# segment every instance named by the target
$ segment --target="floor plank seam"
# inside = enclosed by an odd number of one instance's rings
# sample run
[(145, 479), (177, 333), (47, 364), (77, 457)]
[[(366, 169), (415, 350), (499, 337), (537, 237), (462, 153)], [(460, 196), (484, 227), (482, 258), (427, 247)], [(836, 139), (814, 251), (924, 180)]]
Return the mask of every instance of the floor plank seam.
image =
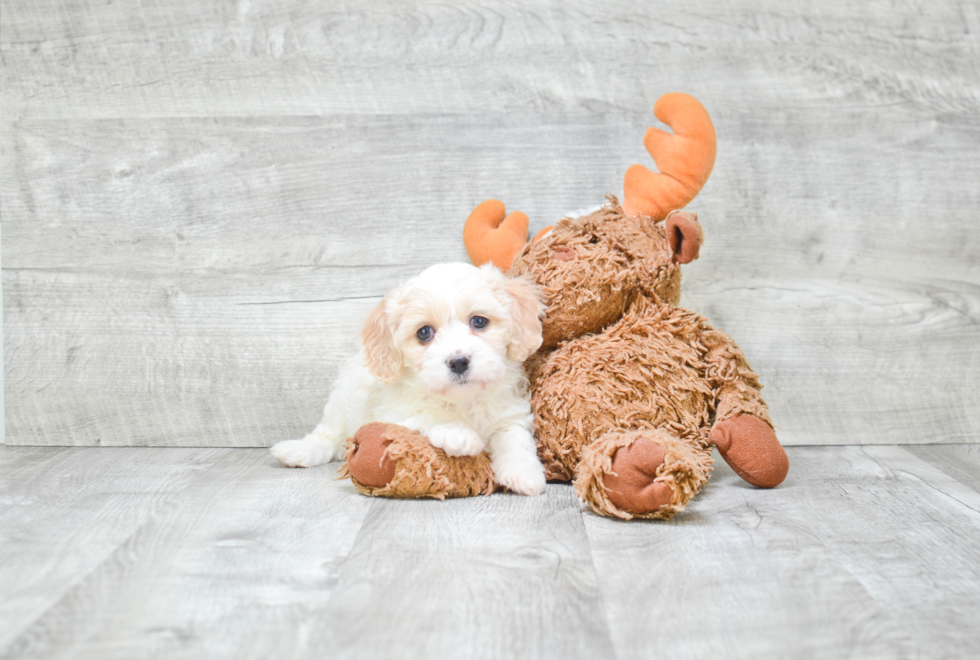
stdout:
[(613, 650), (614, 656), (612, 660), (619, 660), (621, 653), (616, 644), (612, 634), (613, 630), (611, 616), (606, 600), (606, 595), (603, 590), (599, 578), (600, 573), (595, 561), (595, 557), (592, 543), (592, 539), (588, 532), (586, 516), (594, 515), (584, 507), (578, 497), (575, 495), (574, 500), (578, 506), (578, 510), (586, 543), (589, 550), (590, 565), (596, 580), (597, 590), (597, 597), (601, 606), (606, 629), (608, 637), (609, 647)]
[[(74, 591), (82, 586), (124, 547), (128, 544), (149, 526), (157, 522), (160, 517), (160, 512), (177, 505), (194, 482), (209, 471), (231, 450), (226, 448), (210, 449), (221, 453), (212, 464), (200, 471), (198, 475), (189, 479), (183, 488), (170, 494), (167, 499), (148, 511), (145, 520), (137, 526), (100, 559), (92, 565), (90, 570), (82, 574), (65, 586), (57, 599), (52, 602), (32, 620), (21, 627), (16, 636), (3, 652), (8, 652), (35, 627), (41, 624), (48, 615), (59, 607)], [(0, 660), (6, 660), (7, 655), (2, 655)]]

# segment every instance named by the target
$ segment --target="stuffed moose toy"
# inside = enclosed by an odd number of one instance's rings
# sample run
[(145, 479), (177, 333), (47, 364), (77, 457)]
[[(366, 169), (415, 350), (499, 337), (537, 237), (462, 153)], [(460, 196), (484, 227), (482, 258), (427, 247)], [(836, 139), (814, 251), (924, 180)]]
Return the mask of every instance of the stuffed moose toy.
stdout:
[[(774, 432), (757, 378), (734, 341), (698, 314), (679, 307), (681, 266), (697, 258), (703, 235), (696, 214), (679, 211), (693, 199), (706, 182), (715, 161), (716, 139), (712, 121), (698, 100), (674, 92), (659, 99), (653, 112), (675, 133), (649, 128), (644, 141), (660, 172), (634, 164), (625, 175), (623, 204), (610, 196), (604, 206), (578, 217), (566, 217), (527, 243), (528, 217), (518, 211), (507, 216), (503, 203), (486, 200), (473, 211), (464, 227), (464, 243), (475, 265), (491, 262), (512, 276), (523, 276), (541, 285), (545, 295), (542, 347), (526, 361), (539, 457), (550, 481), (573, 482), (578, 495), (596, 512), (605, 516), (670, 519), (694, 497), (709, 478), (713, 445), (739, 476), (753, 485), (769, 488), (781, 484), (788, 471), (788, 459)], [(416, 432), (394, 425), (376, 423), (363, 426), (348, 442), (348, 461), (342, 470), (364, 494), (392, 497), (454, 497), (493, 493), (497, 488), (487, 455), (451, 458)]]

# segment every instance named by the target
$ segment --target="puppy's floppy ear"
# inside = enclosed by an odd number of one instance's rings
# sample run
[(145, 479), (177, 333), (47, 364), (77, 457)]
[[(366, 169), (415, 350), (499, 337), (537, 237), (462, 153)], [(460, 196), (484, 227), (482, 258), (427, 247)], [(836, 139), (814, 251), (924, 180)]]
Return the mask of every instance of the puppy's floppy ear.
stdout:
[(400, 374), (403, 366), (403, 357), (401, 352), (398, 348), (388, 322), (387, 295), (369, 315), (363, 326), (361, 334), (361, 340), (365, 350), (366, 365), (370, 373), (383, 383), (390, 383), (396, 380)]
[(508, 358), (522, 362), (541, 347), (543, 338), (541, 317), (544, 311), (543, 292), (537, 284), (521, 277), (506, 280), (504, 286), (512, 302), (510, 310), (511, 320), (511, 340), (507, 348)]

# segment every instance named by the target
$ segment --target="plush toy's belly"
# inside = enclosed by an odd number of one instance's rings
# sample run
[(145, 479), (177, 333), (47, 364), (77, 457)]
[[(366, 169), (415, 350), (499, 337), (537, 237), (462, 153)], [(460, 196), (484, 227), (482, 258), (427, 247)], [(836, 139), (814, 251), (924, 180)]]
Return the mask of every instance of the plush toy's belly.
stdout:
[(706, 447), (712, 391), (704, 379), (703, 348), (698, 343), (703, 321), (698, 314), (670, 306), (650, 306), (630, 311), (618, 322), (601, 333), (577, 339), (560, 346), (542, 358), (534, 368), (532, 401), (539, 451), (551, 479), (570, 479), (584, 446), (609, 431), (662, 427), (679, 437), (692, 439)]

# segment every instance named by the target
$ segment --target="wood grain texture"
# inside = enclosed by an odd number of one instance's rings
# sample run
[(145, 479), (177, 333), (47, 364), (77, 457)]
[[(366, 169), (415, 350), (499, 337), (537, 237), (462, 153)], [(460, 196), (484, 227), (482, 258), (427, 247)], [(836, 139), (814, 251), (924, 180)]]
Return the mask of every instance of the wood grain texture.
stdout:
[(793, 470), (785, 483), (774, 491), (749, 488), (720, 459), (707, 489), (670, 523), (602, 519), (581, 508), (569, 485), (549, 485), (545, 496), (530, 499), (506, 494), (443, 502), (377, 500), (358, 495), (348, 481), (333, 481), (336, 464), (306, 470), (281, 468), (265, 450), (150, 448), (0, 448), (0, 584), (0, 658), (190, 658), (602, 658), (701, 657), (734, 658), (966, 658), (980, 645), (974, 614), (980, 606), (980, 497), (973, 470), (948, 470), (976, 463), (976, 445), (912, 446), (789, 447)]
[(950, 447), (918, 446), (908, 448), (909, 452), (921, 460), (932, 464), (964, 485), (980, 493), (980, 446), (975, 445), (959, 445)]
[[(65, 517), (86, 513), (85, 498), (78, 504), (62, 501), (57, 508), (40, 509), (24, 501), (3, 515), (4, 529), (12, 522), (18, 547), (3, 547), (30, 586), (4, 585), (4, 610), (18, 616), (3, 621), (7, 636), (0, 645), (0, 658), (250, 657), (298, 657), (313, 637), (330, 647), (318, 622), (337, 582), (338, 572), (372, 503), (356, 493), (349, 482), (334, 482), (331, 465), (315, 470), (284, 469), (264, 450), (210, 450), (211, 462), (183, 481), (171, 477), (166, 492), (180, 484), (173, 496), (164, 498), (138, 465), (117, 466), (111, 462), (122, 450), (143, 458), (152, 475), (153, 462), (170, 462), (177, 468), (183, 455), (206, 450), (92, 449), (67, 453), (92, 476), (92, 484), (106, 493), (97, 500), (103, 515), (122, 516), (127, 503), (111, 496), (115, 488), (134, 490), (144, 498), (166, 501), (149, 510), (126, 536), (110, 535), (89, 523), (82, 538), (66, 535)], [(99, 562), (66, 576), (37, 572), (51, 564), (73, 564), (96, 554)], [(21, 483), (16, 488), (21, 497), (43, 493)], [(35, 475), (51, 480), (47, 465), (33, 465)], [(58, 545), (44, 548), (45, 536), (57, 537)], [(61, 488), (67, 494), (78, 495), (78, 487)], [(35, 519), (30, 527), (22, 520), (30, 513)], [(109, 544), (109, 550), (96, 553), (99, 546)], [(72, 522), (80, 527), (86, 520), (76, 518)]]
[(587, 658), (614, 657), (582, 518), (571, 485), (554, 485), (544, 496), (532, 498), (506, 494), (441, 502), (377, 500), (344, 567), (331, 605), (327, 630), (336, 630), (338, 658), (391, 658), (393, 648), (404, 658)]
[(779, 112), (798, 106), (914, 103), (963, 114), (978, 111), (976, 63), (980, 22), (975, 3), (886, 0), (858, 5), (839, 0), (814, 5), (806, 2), (705, 2), (696, 11), (680, 0), (648, 4), (628, 0), (560, 2), (545, 0), (517, 3), (463, 1), (455, 3), (378, 1), (333, 6), (280, 0), (202, 6), (190, 0), (157, 0), (126, 9), (89, 1), (44, 0), (28, 3), (4, 1), (4, 62), (11, 72), (3, 110), (10, 119), (154, 116), (271, 116), (338, 114), (404, 114), (494, 112), (568, 112), (647, 111), (665, 86), (687, 85), (707, 100), (721, 97)]
[(746, 486), (719, 458), (712, 481), (683, 515), (653, 531), (646, 524), (625, 525), (593, 516), (585, 517), (617, 657), (820, 658), (969, 657), (980, 642), (973, 615), (980, 603), (980, 500), (977, 493), (899, 446), (792, 448), (790, 478), (779, 488), (768, 492)]
[(129, 447), (105, 452), (39, 448), (0, 451), (0, 569), (0, 650), (5, 649), (39, 618), (62, 601), (151, 520), (167, 511), (195, 479), (220, 459), (229, 450), (207, 449), (161, 449), (149, 454)]
[(482, 199), (494, 196), (531, 215), (532, 232), (621, 189), (622, 174), (632, 162), (650, 163), (640, 143), (656, 96), (677, 88), (698, 95), (715, 118), (720, 145), (714, 175), (691, 208), (700, 212), (707, 238), (700, 260), (685, 269), (685, 303), (732, 334), (759, 373), (785, 444), (977, 443), (980, 357), (972, 350), (980, 320), (980, 235), (976, 230), (980, 88), (980, 19), (974, 2), (711, 4), (694, 13), (685, 3), (403, 3), (376, 2), (333, 8), (302, 0), (214, 6), (178, 0), (131, 5), (0, 0), (4, 23), (0, 44), (4, 76), (0, 107), (5, 425), (8, 444), (262, 446), (307, 432), (318, 419), (338, 364), (353, 350), (360, 319), (389, 288), (434, 262), (465, 259), (460, 236), (465, 215)]

